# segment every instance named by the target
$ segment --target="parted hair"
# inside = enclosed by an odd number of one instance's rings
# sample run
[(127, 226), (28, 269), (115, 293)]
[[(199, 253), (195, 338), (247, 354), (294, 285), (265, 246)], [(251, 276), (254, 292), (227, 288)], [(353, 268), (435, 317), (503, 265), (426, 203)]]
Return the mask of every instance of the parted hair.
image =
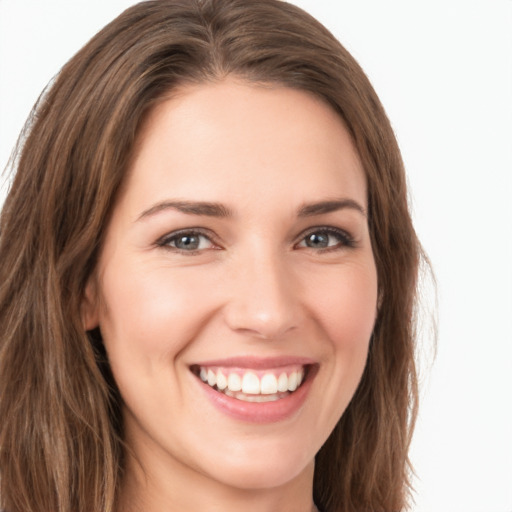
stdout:
[(0, 508), (8, 512), (116, 512), (125, 459), (119, 392), (112, 377), (98, 331), (84, 332), (81, 310), (86, 283), (94, 270), (112, 209), (129, 165), (139, 130), (148, 113), (176, 88), (189, 84), (208, 84), (230, 76), (252, 83), (276, 84), (308, 92), (325, 101), (340, 116), (351, 135), (367, 176), (369, 230), (378, 273), (379, 309), (363, 377), (353, 399), (315, 459), (314, 500), (326, 512), (395, 512), (406, 509), (410, 495), (410, 468), (408, 450), (417, 409), (417, 381), (414, 356), (415, 310), (418, 268), (423, 255), (410, 219), (403, 165), (395, 137), (382, 105), (362, 69), (326, 28), (299, 8), (278, 0), (157, 0), (139, 3), (124, 12), (89, 41), (62, 69), (38, 100), (18, 142), (17, 155), (12, 159), (13, 179), (0, 219)]

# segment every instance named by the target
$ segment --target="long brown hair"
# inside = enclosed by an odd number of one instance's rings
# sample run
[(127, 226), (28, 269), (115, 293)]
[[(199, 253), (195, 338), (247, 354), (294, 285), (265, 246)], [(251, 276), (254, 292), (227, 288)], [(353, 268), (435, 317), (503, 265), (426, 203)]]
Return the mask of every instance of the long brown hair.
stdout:
[(418, 267), (422, 254), (408, 212), (405, 175), (397, 143), (385, 113), (371, 85), (354, 59), (324, 27), (298, 8), (277, 0), (160, 0), (141, 3), (129, 9), (97, 34), (64, 68), (38, 102), (20, 142), (16, 174), (0, 217), (0, 507), (9, 512), (114, 512), (124, 465), (120, 400), (98, 333), (84, 333), (80, 311), (85, 285), (95, 266), (105, 229), (126, 170), (139, 128), (151, 108), (177, 87), (187, 83), (208, 83), (232, 75), (250, 82), (276, 83), (309, 92), (323, 99), (340, 115), (352, 136), (366, 172), (368, 187), (369, 225), (378, 274), (380, 305), (364, 376), (350, 404), (315, 460), (314, 499), (321, 509), (331, 512), (389, 512), (403, 510), (408, 502), (410, 469), (407, 455), (417, 407), (417, 383), (414, 359), (414, 312)]

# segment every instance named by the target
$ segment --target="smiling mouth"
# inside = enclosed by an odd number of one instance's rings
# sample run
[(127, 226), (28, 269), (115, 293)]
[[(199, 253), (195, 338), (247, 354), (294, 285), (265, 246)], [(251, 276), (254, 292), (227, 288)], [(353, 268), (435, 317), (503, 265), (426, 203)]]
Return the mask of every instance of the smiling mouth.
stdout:
[(284, 368), (261, 370), (225, 367), (192, 365), (190, 369), (201, 381), (216, 391), (225, 395), (241, 401), (262, 403), (280, 400), (294, 393), (304, 382), (308, 377), (312, 365), (294, 365)]

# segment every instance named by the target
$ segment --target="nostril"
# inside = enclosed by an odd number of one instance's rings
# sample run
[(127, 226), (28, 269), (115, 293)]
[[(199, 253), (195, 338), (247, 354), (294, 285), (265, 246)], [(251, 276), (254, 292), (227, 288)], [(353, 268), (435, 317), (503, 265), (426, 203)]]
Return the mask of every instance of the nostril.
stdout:
[(230, 329), (246, 336), (267, 340), (279, 339), (287, 335), (298, 327), (298, 319), (299, 317), (293, 307), (287, 308), (279, 308), (271, 309), (271, 306), (265, 307), (257, 307), (246, 303), (244, 304), (230, 304), (225, 314), (226, 322)]

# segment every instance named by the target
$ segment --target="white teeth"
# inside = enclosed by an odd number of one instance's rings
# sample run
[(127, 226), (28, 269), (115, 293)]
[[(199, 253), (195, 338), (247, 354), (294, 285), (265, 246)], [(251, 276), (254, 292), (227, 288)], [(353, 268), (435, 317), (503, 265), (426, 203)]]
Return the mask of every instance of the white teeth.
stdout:
[(260, 394), (260, 383), (259, 379), (257, 375), (251, 372), (248, 372), (244, 374), (242, 381), (242, 392), (248, 394)]
[(277, 385), (279, 393), (280, 392), (284, 392), (288, 391), (288, 377), (285, 372), (281, 373), (277, 381)]
[(257, 402), (261, 403), (266, 402), (276, 401), (282, 398), (279, 394), (265, 395), (259, 395), (245, 394), (241, 392), (231, 392), (228, 388), (225, 392), (226, 396), (227, 395), (242, 401), (251, 402)]
[(216, 385), (219, 390), (223, 390), (227, 388), (228, 384), (227, 380), (224, 374), (219, 370), (218, 369), (216, 376), (216, 381), (217, 379)]
[(265, 374), (261, 380), (261, 394), (273, 394), (277, 393), (278, 389), (278, 385), (277, 378), (272, 374)]
[(227, 380), (227, 386), (230, 391), (235, 391), (233, 392), (240, 391), (242, 388), (242, 381), (239, 375), (235, 373), (230, 373)]
[(216, 383), (217, 385), (217, 378), (215, 374), (212, 370), (208, 370), (208, 385), (213, 387)]
[[(201, 367), (199, 369), (199, 378), (210, 386), (228, 395), (240, 399), (245, 399), (240, 396), (248, 394), (247, 401), (267, 401), (276, 400), (283, 397), (280, 393), (286, 393), (295, 391), (302, 383), (304, 376), (304, 368), (293, 371), (288, 375), (284, 370), (279, 375), (272, 373), (264, 373), (260, 379), (255, 371), (245, 371), (242, 375), (240, 370), (230, 373), (224, 370)], [(253, 397), (263, 397), (261, 400)]]
[(288, 390), (291, 391), (295, 391), (297, 388), (297, 383), (298, 379), (297, 376), (297, 372), (293, 371), (288, 378)]
[(256, 402), (261, 403), (266, 402), (275, 401), (279, 400), (279, 396), (275, 395), (239, 395), (238, 394), (237, 399), (249, 402)]

